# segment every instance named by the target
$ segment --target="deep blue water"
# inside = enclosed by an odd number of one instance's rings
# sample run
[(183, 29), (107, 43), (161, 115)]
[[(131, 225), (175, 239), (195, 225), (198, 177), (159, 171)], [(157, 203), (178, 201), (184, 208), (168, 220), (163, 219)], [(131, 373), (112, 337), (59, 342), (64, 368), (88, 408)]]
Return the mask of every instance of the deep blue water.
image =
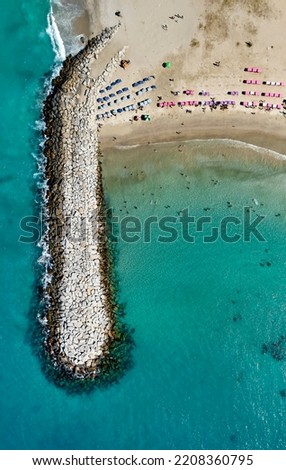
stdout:
[[(118, 164), (104, 165), (106, 196), (119, 218), (127, 211), (143, 220), (150, 215), (173, 215), (188, 206), (195, 216), (211, 214), (216, 221), (229, 214), (240, 217), (244, 205), (252, 205), (255, 211), (267, 215), (263, 225), (264, 243), (250, 242), (202, 244), (200, 237), (195, 244), (188, 244), (179, 239), (173, 243), (118, 243), (116, 271), (120, 282), (119, 300), (126, 303), (126, 322), (135, 329), (134, 366), (119, 383), (104, 390), (96, 390), (88, 395), (70, 395), (50, 382), (42, 372), (39, 358), (33, 351), (30, 335), (35, 294), (34, 290), (37, 250), (35, 246), (18, 243), (20, 219), (35, 212), (35, 181), (33, 176), (37, 169), (32, 153), (37, 153), (39, 139), (33, 123), (39, 118), (45, 73), (51, 72), (54, 56), (49, 39), (45, 32), (49, 2), (41, 0), (18, 1), (12, 0), (1, 9), (2, 49), (1, 99), (0, 222), (1, 237), (0, 258), (1, 313), (0, 320), (0, 397), (1, 405), (0, 448), (5, 449), (94, 449), (285, 448), (286, 436), (285, 410), (286, 402), (280, 392), (285, 389), (285, 344), (273, 347), (281, 360), (274, 359), (270, 345), (286, 333), (284, 280), (286, 271), (285, 228), (285, 167), (277, 165), (273, 170), (267, 163), (240, 164), (236, 156), (233, 166), (213, 156), (209, 160), (201, 150), (197, 165), (193, 166), (186, 149), (183, 160), (163, 148), (157, 155), (165, 155), (164, 166), (154, 157), (153, 150), (144, 150), (142, 160), (134, 160), (129, 175), (130, 155), (117, 154)], [(268, 349), (268, 353), (262, 354), (263, 343)], [(253, 198), (260, 204), (256, 208)]]

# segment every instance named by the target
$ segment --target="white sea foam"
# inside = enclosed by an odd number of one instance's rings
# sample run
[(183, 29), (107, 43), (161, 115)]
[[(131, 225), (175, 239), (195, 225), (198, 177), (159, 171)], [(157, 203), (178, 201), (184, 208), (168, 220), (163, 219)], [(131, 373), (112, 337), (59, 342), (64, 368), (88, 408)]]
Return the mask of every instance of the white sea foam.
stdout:
[(36, 130), (40, 131), (44, 131), (46, 126), (45, 127), (45, 122), (42, 120), (38, 120), (34, 123), (36, 124), (32, 127)]
[[(81, 40), (82, 36), (74, 33), (74, 21), (85, 13), (85, 3), (81, 0), (76, 3), (72, 1), (70, 2), (67, 0), (63, 3), (59, 0), (51, 0), (51, 8), (48, 20), (49, 26), (49, 32), (55, 52), (58, 57), (64, 52), (65, 57), (70, 54), (74, 55), (80, 51), (84, 46)], [(58, 62), (64, 59), (59, 58)]]
[[(276, 159), (282, 160), (286, 160), (286, 155), (264, 147), (262, 147), (249, 143), (232, 139), (207, 139), (210, 141), (214, 141), (226, 143), (235, 147), (241, 147), (251, 149), (256, 152), (259, 153), (264, 152), (270, 156)], [(199, 141), (199, 138), (195, 140)]]
[(42, 317), (41, 315), (38, 315), (38, 320), (41, 324), (43, 326), (48, 326), (48, 321), (46, 316)]
[[(180, 144), (185, 143), (187, 144), (192, 143), (201, 143), (204, 145), (211, 142), (216, 143), (220, 143), (237, 148), (241, 148), (250, 149), (258, 153), (262, 152), (273, 158), (277, 160), (286, 160), (286, 155), (273, 150), (243, 141), (226, 138), (207, 138), (203, 139), (195, 139), (180, 141)], [(163, 142), (157, 142), (151, 144), (153, 145), (163, 145), (176, 144), (178, 141), (165, 141)], [(121, 149), (125, 148), (127, 149), (132, 147), (136, 147), (136, 145), (132, 146), (116, 146)]]
[(46, 31), (50, 38), (55, 55), (56, 62), (62, 62), (65, 60), (66, 56), (66, 52), (63, 40), (62, 40), (55, 18), (53, 13), (52, 4), (51, 7), (50, 11), (47, 16), (48, 25)]
[(43, 284), (44, 288), (48, 288), (46, 287), (51, 283), (52, 279), (52, 276), (50, 274), (46, 273), (45, 274), (43, 277)]
[(135, 144), (131, 145), (117, 145), (116, 148), (120, 150), (130, 149), (139, 147), (141, 145), (139, 144)]

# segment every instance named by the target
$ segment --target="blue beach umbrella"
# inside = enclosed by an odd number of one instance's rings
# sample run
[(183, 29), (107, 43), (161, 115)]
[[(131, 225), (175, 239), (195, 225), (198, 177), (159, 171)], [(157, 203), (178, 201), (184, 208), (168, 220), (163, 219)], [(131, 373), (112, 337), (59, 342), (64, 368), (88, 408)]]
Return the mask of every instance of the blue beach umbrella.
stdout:
[(123, 111), (120, 107), (117, 111), (117, 113), (122, 113)]
[(113, 93), (112, 93), (108, 96), (111, 98), (115, 97), (117, 95)]
[(106, 88), (107, 91), (110, 91), (112, 88), (112, 86), (108, 85)]
[(97, 98), (97, 102), (100, 103), (104, 100), (101, 98)]
[(137, 82), (139, 86), (140, 85), (144, 84), (145, 83), (141, 80)]
[(117, 79), (116, 81), (115, 79), (115, 84), (118, 84), (122, 82), (122, 80), (121, 79)]
[(146, 82), (150, 80), (150, 78), (149, 77), (145, 77), (144, 79), (143, 77), (143, 82)]
[(103, 98), (104, 101), (109, 101), (110, 98), (106, 96), (104, 97)]
[(103, 93), (105, 93), (105, 91), (106, 90), (102, 89), (98, 92)]
[(124, 87), (123, 89), (122, 87), (122, 91), (125, 92), (129, 91), (129, 88), (128, 87)]
[(123, 93), (123, 92), (121, 89), (116, 92), (118, 96), (119, 95)]

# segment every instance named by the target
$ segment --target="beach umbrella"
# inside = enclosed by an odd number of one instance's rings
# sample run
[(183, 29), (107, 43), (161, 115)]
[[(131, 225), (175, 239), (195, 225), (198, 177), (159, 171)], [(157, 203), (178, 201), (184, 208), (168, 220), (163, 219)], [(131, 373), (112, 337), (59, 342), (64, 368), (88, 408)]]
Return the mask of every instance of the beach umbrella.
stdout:
[(172, 65), (171, 62), (167, 61), (168, 62), (164, 62), (163, 65), (164, 68), (169, 68), (167, 69), (171, 68)]
[(151, 89), (156, 89), (157, 88), (156, 85), (151, 85)]
[(139, 116), (135, 115), (137, 116), (134, 116), (134, 121), (139, 121)]
[(111, 98), (115, 97), (117, 95), (113, 93), (112, 93), (108, 96)]
[(112, 85), (111, 87), (110, 85), (106, 87), (106, 90), (109, 91), (112, 89)]
[(105, 91), (106, 90), (102, 89), (98, 92), (103, 93), (105, 93)]
[(116, 82), (114, 80), (111, 84), (111, 86), (115, 86), (116, 84)]
[(122, 113), (123, 111), (124, 110), (120, 108), (116, 111), (119, 113)]
[(119, 95), (123, 93), (123, 91), (122, 90), (118, 90), (116, 93), (118, 94), (116, 95)]
[(150, 80), (150, 77), (145, 77), (144, 79), (143, 77), (143, 82), (146, 82)]
[(136, 87), (137, 86), (137, 82), (134, 82), (132, 85), (132, 87)]
[(103, 102), (103, 99), (101, 98), (97, 98), (97, 102), (99, 103)]
[(116, 81), (115, 79), (115, 84), (118, 84), (122, 82), (122, 80), (121, 79), (117, 79)]
[(139, 85), (141, 85), (145, 83), (141, 80), (136, 83)]
[(109, 101), (110, 98), (106, 96), (104, 97), (103, 98), (104, 101)]
[(123, 89), (122, 87), (122, 91), (125, 92), (129, 91), (129, 88), (128, 87), (124, 87)]

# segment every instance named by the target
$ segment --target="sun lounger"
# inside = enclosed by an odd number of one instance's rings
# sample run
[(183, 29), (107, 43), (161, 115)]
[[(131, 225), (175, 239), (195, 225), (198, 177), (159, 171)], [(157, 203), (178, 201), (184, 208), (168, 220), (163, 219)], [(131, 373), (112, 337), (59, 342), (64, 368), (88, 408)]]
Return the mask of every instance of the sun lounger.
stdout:
[(244, 71), (256, 73), (260, 73), (262, 72), (262, 68), (248, 67), (243, 69), (245, 70)]

